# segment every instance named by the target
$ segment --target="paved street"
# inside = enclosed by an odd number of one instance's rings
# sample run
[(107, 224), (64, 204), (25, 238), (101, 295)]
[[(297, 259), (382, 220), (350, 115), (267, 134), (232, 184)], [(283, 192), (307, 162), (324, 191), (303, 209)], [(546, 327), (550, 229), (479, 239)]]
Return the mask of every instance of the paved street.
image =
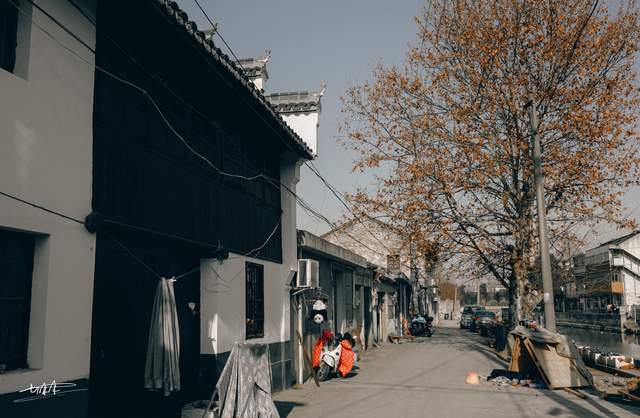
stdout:
[(486, 347), (484, 338), (456, 328), (450, 322), (451, 328), (438, 328), (432, 339), (397, 345), (386, 344), (383, 349), (374, 349), (366, 354), (357, 375), (344, 379), (335, 379), (322, 383), (319, 389), (312, 382), (305, 384), (303, 388), (289, 390), (275, 395), (275, 399), (283, 417), (395, 417), (521, 417), (631, 417), (640, 415), (640, 408), (622, 404), (603, 401), (593, 394), (584, 400), (565, 392), (525, 388), (499, 388), (485, 383), (480, 385), (465, 385), (464, 381), (467, 371), (476, 371), (481, 375), (488, 375), (493, 368), (504, 368), (504, 364)]

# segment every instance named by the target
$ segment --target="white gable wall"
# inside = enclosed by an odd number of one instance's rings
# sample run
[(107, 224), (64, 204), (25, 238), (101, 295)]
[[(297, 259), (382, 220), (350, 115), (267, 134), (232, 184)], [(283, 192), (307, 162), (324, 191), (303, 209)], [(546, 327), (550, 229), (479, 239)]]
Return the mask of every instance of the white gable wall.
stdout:
[(284, 120), (302, 139), (312, 151), (313, 155), (318, 155), (318, 144), (319, 112), (310, 112), (308, 113), (291, 113), (289, 114), (285, 113), (281, 115)]
[(640, 258), (640, 234), (634, 236), (618, 245), (618, 246), (638, 258)]
[(640, 279), (633, 275), (623, 270), (624, 292), (624, 297), (623, 304), (628, 306), (635, 305), (640, 305)]

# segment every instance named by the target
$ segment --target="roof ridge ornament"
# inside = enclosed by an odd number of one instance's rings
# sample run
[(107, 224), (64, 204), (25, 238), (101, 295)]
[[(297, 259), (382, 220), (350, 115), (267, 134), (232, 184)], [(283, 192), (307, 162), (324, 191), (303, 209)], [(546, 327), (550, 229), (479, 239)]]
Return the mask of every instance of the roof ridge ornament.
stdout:
[(320, 85), (321, 90), (316, 94), (319, 94), (317, 95), (321, 97), (325, 94), (326, 90), (326, 87), (327, 85), (325, 81), (322, 81)]

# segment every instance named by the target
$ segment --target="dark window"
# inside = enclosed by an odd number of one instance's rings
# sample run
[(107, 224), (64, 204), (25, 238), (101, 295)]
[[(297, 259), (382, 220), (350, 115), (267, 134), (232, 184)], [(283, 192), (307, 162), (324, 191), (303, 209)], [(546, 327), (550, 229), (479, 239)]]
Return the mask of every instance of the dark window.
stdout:
[(264, 336), (264, 269), (263, 265), (247, 262), (246, 265), (246, 339), (256, 338), (260, 338)]
[(27, 355), (32, 276), (34, 248), (34, 235), (5, 231), (0, 230), (0, 368), (4, 365), (5, 370), (9, 370), (27, 367)]
[[(18, 13), (17, 8), (7, 0), (0, 0), (0, 68), (10, 72), (14, 71), (16, 59), (17, 33)], [(13, 3), (19, 6), (18, 0), (12, 0)]]
[(353, 321), (354, 317), (354, 302), (353, 279), (353, 274), (348, 272), (343, 275), (344, 279), (345, 291), (344, 296), (345, 294), (345, 316), (347, 321)]

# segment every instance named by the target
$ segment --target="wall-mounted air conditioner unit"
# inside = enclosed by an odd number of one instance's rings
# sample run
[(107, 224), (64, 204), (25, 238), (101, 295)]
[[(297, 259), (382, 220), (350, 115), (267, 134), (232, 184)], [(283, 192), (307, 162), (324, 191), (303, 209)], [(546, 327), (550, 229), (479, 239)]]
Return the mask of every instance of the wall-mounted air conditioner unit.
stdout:
[(296, 288), (315, 288), (319, 287), (319, 265), (318, 261), (310, 259), (298, 259), (298, 272), (296, 282)]

